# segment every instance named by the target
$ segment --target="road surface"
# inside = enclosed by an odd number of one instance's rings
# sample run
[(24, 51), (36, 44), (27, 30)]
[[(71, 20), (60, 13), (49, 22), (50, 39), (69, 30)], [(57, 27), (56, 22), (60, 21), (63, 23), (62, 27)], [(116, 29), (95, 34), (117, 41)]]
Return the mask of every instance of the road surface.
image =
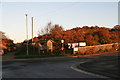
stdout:
[(90, 74), (81, 70), (79, 70), (74, 66), (77, 65), (83, 62), (90, 60), (89, 58), (83, 59), (79, 58), (65, 57), (57, 57), (55, 58), (45, 58), (41, 59), (43, 58), (36, 60), (24, 60), (8, 61), (4, 61), (3, 63), (2, 70), (3, 68), (2, 72), (3, 70), (2, 77), (5, 78), (106, 78), (103, 76), (96, 75), (94, 74)]

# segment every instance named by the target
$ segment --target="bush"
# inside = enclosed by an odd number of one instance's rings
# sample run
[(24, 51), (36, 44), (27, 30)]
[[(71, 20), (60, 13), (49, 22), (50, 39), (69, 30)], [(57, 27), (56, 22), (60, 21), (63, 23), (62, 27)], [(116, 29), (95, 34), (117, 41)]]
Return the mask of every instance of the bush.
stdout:
[[(23, 45), (17, 49), (15, 55), (26, 55), (27, 53), (27, 46), (25, 45)], [(28, 48), (28, 53), (31, 54), (38, 54), (38, 50), (37, 47), (36, 47), (29, 45)]]
[(54, 50), (52, 53), (53, 54), (58, 55), (63, 51), (59, 50)]
[(85, 53), (80, 53), (80, 52), (77, 54), (81, 55), (85, 55)]
[(73, 54), (73, 50), (71, 49), (66, 49), (65, 52), (67, 54)]

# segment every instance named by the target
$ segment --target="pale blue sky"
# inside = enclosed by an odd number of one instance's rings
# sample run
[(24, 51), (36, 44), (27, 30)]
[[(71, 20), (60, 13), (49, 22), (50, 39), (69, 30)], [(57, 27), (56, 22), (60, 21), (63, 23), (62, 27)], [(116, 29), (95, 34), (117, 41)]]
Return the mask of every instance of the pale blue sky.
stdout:
[(26, 20), (25, 15), (27, 12), (29, 21), (28, 25), (29, 27), (29, 38), (31, 38), (31, 17), (34, 17), (35, 21), (34, 25), (35, 29), (34, 32), (34, 36), (38, 35), (37, 34), (37, 31), (45, 27), (50, 20), (52, 23), (53, 24), (57, 24), (61, 25), (64, 29), (71, 29), (75, 27), (81, 27), (86, 25), (89, 26), (94, 26), (96, 25), (102, 27), (104, 26), (105, 27), (111, 28), (116, 25), (118, 24), (118, 3), (116, 2), (21, 2), (3, 2), (2, 5), (2, 26), (1, 31), (4, 31), (10, 38), (15, 40), (15, 42), (17, 41), (19, 42), (25, 40), (26, 36)]

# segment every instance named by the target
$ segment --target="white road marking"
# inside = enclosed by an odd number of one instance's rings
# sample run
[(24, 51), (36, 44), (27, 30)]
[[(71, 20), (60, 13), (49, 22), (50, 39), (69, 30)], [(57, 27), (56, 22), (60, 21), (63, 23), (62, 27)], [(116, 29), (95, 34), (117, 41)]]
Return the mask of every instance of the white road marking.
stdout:
[[(89, 75), (96, 76), (100, 78), (110, 78), (105, 76), (100, 75), (90, 72), (85, 71), (77, 68), (75, 67), (79, 64), (75, 65), (75, 64), (70, 67), (70, 68), (76, 71), (84, 73)], [(79, 65), (83, 63), (88, 62), (86, 61), (84, 62), (80, 62)]]

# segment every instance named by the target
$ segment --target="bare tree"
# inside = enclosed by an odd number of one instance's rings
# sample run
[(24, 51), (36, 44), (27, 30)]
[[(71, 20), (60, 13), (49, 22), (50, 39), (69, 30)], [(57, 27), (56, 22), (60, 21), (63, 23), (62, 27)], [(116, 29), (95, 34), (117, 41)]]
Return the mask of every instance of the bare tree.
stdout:
[(45, 28), (40, 29), (42, 30), (38, 30), (38, 37), (40, 35), (49, 34), (52, 28), (53, 30), (54, 27), (50, 21), (45, 27)]

